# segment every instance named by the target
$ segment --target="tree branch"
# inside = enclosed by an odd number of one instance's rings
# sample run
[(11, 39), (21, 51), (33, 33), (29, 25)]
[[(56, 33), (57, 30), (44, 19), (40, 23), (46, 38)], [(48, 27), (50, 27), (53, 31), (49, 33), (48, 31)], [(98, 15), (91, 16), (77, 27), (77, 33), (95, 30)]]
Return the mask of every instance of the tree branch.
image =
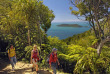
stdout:
[(102, 40), (97, 48), (97, 52), (100, 57), (101, 51), (101, 50), (103, 46), (106, 42), (110, 41), (110, 36), (107, 36), (106, 38)]

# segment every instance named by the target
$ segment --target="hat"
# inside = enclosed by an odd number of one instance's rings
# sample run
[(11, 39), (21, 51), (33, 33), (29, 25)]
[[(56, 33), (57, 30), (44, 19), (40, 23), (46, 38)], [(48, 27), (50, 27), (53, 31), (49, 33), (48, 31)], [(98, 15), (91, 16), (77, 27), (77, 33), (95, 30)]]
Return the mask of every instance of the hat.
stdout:
[(53, 48), (52, 51), (57, 51), (59, 49)]

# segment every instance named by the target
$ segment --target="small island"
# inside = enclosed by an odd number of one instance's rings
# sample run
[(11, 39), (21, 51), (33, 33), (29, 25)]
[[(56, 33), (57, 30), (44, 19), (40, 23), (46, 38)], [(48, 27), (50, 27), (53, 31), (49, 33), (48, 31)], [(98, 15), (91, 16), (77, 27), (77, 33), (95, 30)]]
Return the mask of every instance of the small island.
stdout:
[(83, 27), (83, 26), (76, 24), (61, 24), (56, 26), (63, 27)]

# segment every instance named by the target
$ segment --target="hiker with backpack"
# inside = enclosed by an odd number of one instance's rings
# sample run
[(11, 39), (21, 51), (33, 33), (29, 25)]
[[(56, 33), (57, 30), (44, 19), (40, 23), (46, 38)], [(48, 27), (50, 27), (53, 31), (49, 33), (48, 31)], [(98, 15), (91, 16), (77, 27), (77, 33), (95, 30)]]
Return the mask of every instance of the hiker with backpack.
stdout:
[(57, 50), (58, 49), (54, 48), (52, 50), (52, 54), (51, 52), (49, 60), (50, 70), (52, 67), (53, 73), (54, 74), (56, 74), (56, 70), (57, 62), (59, 66), (60, 64), (57, 57)]
[(35, 65), (36, 69), (37, 74), (38, 72), (38, 63), (36, 62), (38, 62), (40, 58), (38, 48), (37, 50), (37, 45), (35, 45), (34, 44), (33, 49), (31, 52), (31, 65), (33, 62), (32, 72), (34, 68)]
[(16, 65), (16, 61), (17, 63), (16, 58), (15, 47), (14, 49), (13, 45), (10, 45), (10, 48), (8, 50), (8, 55), (10, 62), (12, 66), (12, 70), (14, 71), (15, 67), (14, 65)]

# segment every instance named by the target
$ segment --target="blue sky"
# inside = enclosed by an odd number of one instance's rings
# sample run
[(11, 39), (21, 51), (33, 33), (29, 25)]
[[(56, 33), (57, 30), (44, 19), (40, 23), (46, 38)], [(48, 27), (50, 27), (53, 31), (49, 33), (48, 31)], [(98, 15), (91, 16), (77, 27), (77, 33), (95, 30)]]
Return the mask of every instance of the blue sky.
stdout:
[[(49, 9), (53, 10), (55, 17), (55, 19), (51, 22), (66, 22), (79, 21), (79, 20), (76, 16), (72, 15), (70, 9), (69, 11), (69, 6), (70, 8), (71, 4), (69, 0), (43, 0), (45, 5), (49, 7)], [(73, 9), (78, 10), (76, 8)]]

